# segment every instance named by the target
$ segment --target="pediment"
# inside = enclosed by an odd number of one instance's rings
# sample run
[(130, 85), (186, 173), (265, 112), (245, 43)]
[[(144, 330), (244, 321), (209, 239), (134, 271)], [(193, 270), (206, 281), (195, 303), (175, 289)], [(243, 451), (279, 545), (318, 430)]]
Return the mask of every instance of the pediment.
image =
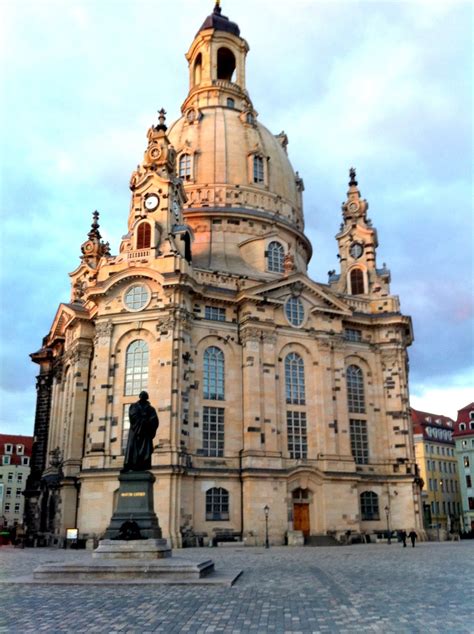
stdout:
[(338, 297), (325, 286), (317, 284), (301, 273), (297, 273), (284, 279), (266, 283), (246, 289), (240, 293), (239, 299), (249, 299), (260, 302), (263, 300), (273, 302), (277, 304), (283, 304), (291, 296), (297, 295), (304, 299), (309, 304), (311, 312), (323, 312), (342, 315), (351, 315), (352, 311), (351, 307)]
[(62, 304), (59, 305), (48, 336), (48, 340), (52, 341), (56, 339), (65, 337), (65, 333), (67, 326), (71, 324), (76, 319), (89, 319), (89, 312), (80, 304)]

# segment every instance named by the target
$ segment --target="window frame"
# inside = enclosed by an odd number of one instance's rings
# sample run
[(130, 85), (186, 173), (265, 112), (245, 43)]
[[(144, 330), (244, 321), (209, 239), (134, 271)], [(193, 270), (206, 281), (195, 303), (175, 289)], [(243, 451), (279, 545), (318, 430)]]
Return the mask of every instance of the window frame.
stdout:
[(368, 435), (367, 420), (363, 419), (357, 419), (351, 418), (349, 421), (349, 425), (351, 450), (354, 460), (357, 465), (365, 465), (369, 464), (369, 442)]
[(306, 460), (308, 455), (307, 415), (305, 411), (291, 410), (287, 410), (286, 415), (287, 443), (287, 448), (290, 459), (302, 460)]
[(305, 373), (304, 360), (302, 356), (296, 352), (292, 351), (285, 356), (284, 363), (285, 385), (285, 396), (286, 404), (299, 405), (306, 405), (305, 390)]
[(221, 348), (211, 345), (206, 348), (203, 353), (203, 400), (221, 401), (225, 401), (225, 355)]
[(225, 408), (212, 406), (203, 406), (202, 442), (202, 455), (209, 457), (223, 457), (225, 449)]
[(275, 273), (284, 273), (284, 269), (285, 249), (284, 245), (280, 242), (276, 240), (271, 240), (268, 244), (266, 252), (267, 271)]
[[(141, 391), (148, 389), (149, 377), (149, 369), (150, 353), (148, 343), (143, 339), (136, 339), (127, 346), (125, 353), (124, 386), (124, 396), (132, 396), (140, 394)], [(142, 350), (131, 351), (132, 346), (137, 347), (137, 344), (142, 344)], [(141, 358), (141, 364), (137, 363)]]
[(229, 491), (222, 487), (213, 487), (205, 491), (205, 521), (230, 521), (230, 498)]
[(373, 491), (364, 491), (359, 495), (359, 500), (361, 517), (361, 521), (380, 521), (380, 515), (379, 498), (378, 494)]
[(178, 162), (178, 177), (182, 180), (188, 182), (193, 180), (192, 175), (192, 157), (191, 153), (187, 152), (182, 152), (179, 157)]

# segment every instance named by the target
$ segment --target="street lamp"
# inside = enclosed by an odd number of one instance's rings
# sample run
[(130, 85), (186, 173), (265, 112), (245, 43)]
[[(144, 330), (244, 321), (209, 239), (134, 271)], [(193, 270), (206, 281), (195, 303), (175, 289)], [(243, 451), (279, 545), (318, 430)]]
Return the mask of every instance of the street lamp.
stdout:
[(263, 511), (264, 509), (265, 519), (265, 548), (269, 549), (269, 540), (268, 527), (268, 523), (269, 511), (270, 509), (268, 505), (265, 505)]
[(387, 535), (388, 537), (387, 542), (390, 546), (391, 542), (391, 538), (390, 521), (390, 510), (389, 506), (386, 506), (384, 509), (386, 514), (387, 526)]

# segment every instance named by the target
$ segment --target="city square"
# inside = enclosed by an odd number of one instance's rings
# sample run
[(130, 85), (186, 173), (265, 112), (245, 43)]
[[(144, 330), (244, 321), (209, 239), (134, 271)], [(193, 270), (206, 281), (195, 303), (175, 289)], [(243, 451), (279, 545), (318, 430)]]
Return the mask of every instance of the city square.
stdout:
[(460, 634), (473, 632), (472, 589), (474, 581), (474, 541), (456, 542), (423, 542), (403, 549), (401, 543), (383, 544), (359, 544), (335, 547), (300, 547), (183, 549), (173, 556), (198, 559), (210, 553), (217, 569), (238, 568), (244, 571), (232, 587), (188, 586), (155, 586), (144, 584), (51, 585), (24, 583), (34, 568), (47, 561), (78, 561), (90, 557), (90, 553), (84, 551), (3, 547), (0, 551), (2, 606), (0, 632), (155, 632), (170, 633), (322, 632), (368, 632), (391, 633), (428, 632), (433, 633), (456, 632)]

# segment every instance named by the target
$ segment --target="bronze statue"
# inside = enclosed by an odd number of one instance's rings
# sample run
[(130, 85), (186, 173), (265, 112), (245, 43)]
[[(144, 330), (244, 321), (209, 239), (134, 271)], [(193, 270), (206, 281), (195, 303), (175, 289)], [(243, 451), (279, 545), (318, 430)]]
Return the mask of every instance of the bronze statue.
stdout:
[(149, 404), (147, 392), (142, 391), (139, 396), (139, 401), (131, 405), (129, 409), (129, 413), (130, 427), (125, 455), (124, 466), (123, 471), (144, 471), (151, 468), (151, 458), (153, 451), (153, 440), (159, 425), (158, 417), (155, 409)]

